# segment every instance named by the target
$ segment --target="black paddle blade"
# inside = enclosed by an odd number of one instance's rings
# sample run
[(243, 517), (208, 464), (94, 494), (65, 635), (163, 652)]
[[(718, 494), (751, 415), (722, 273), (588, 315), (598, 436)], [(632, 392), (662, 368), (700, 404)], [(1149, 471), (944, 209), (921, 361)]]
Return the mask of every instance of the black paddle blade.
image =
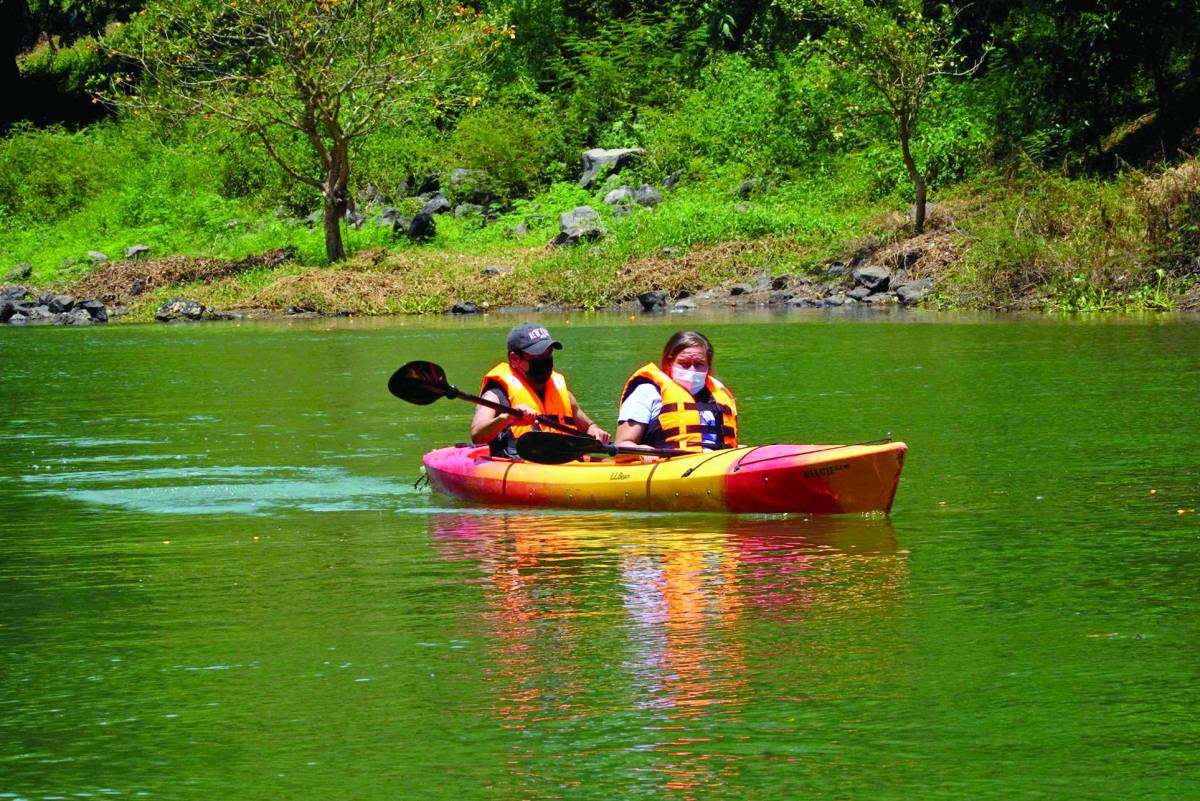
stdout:
[(542, 431), (529, 431), (519, 437), (516, 444), (517, 451), (523, 460), (543, 464), (561, 464), (573, 461), (588, 453), (605, 451), (605, 445), (590, 437), (578, 436)]
[(388, 388), (391, 394), (403, 400), (418, 405), (428, 405), (448, 394), (449, 386), (445, 372), (439, 365), (426, 361), (410, 361), (393, 373), (388, 382)]

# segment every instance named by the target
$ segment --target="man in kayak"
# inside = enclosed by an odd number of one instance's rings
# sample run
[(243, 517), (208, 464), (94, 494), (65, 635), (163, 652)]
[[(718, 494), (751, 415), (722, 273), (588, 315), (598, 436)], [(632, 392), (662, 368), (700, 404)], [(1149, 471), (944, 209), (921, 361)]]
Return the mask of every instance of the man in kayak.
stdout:
[(674, 334), (665, 344), (660, 364), (649, 363), (638, 369), (627, 382), (622, 393), (618, 419), (617, 446), (641, 445), (698, 451), (737, 447), (737, 406), (733, 394), (712, 375), (713, 347), (706, 337), (695, 331), (681, 331)]
[(488, 443), (493, 456), (517, 458), (515, 443), (520, 435), (537, 427), (536, 416), (546, 416), (607, 444), (611, 436), (585, 414), (568, 388), (564, 377), (553, 369), (553, 351), (562, 349), (562, 344), (553, 338), (545, 327), (530, 323), (521, 323), (510, 331), (507, 338), (508, 361), (497, 364), (484, 377), (480, 394), (484, 398), (517, 409), (522, 415), (503, 414), (482, 406), (477, 408), (471, 426), (471, 440), (477, 444)]

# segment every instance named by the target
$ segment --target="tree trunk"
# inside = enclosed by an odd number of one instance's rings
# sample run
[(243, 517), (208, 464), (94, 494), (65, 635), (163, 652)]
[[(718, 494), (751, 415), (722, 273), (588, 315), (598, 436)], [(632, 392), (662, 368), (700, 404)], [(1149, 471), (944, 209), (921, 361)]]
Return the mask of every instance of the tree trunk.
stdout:
[(927, 191), (925, 180), (919, 171), (911, 154), (909, 141), (910, 137), (910, 132), (907, 126), (901, 121), (898, 130), (904, 163), (915, 188), (915, 199), (913, 219), (914, 235), (919, 235), (923, 232), (926, 216)]
[(349, 168), (339, 149), (335, 148), (322, 192), (325, 200), (324, 211), (324, 230), (327, 259), (330, 264), (345, 260), (346, 254), (342, 237), (342, 221), (345, 217), (349, 203), (348, 186)]

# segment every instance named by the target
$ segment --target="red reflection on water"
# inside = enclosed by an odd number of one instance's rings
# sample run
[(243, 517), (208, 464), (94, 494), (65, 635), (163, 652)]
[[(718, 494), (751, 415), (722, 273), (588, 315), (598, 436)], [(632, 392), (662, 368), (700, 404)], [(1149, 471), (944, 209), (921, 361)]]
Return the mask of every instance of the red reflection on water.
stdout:
[[(620, 741), (625, 765), (640, 777), (655, 772), (665, 793), (684, 800), (735, 793), (741, 758), (731, 746), (747, 704), (756, 698), (751, 678), (772, 653), (748, 653), (752, 623), (801, 621), (814, 607), (836, 608), (898, 583), (895, 575), (872, 578), (874, 589), (851, 591), (840, 580), (836, 560), (896, 552), (890, 525), (801, 520), (702, 517), (670, 518), (507, 513), (496, 515), (449, 514), (432, 517), (431, 537), (442, 558), (472, 562), (481, 569), (480, 585), (489, 588), (477, 621), (492, 646), (493, 664), (483, 680), (495, 686), (492, 709), (504, 728), (543, 736), (516, 740), (506, 762), (522, 798), (554, 793), (589, 754), (604, 753)], [(636, 714), (613, 733), (602, 730), (607, 716)], [(608, 709), (614, 695), (626, 700), (627, 708)], [(794, 702), (803, 703), (792, 687), (787, 689)]]

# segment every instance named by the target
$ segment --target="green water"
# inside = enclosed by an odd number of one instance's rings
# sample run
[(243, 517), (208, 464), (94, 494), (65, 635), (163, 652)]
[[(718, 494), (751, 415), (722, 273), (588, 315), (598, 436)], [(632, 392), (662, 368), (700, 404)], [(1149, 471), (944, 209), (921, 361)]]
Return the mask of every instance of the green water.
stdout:
[[(0, 799), (137, 797), (171, 799), (1183, 799), (1200, 797), (1200, 530), (1200, 358), (1200, 320), (1091, 321), (898, 315), (858, 321), (814, 316), (688, 319), (715, 339), (718, 372), (739, 396), (745, 441), (852, 442), (893, 434), (911, 447), (892, 517), (811, 519), (475, 510), (412, 487), (422, 452), (464, 438), (471, 408), (460, 401), (409, 407), (385, 393), (386, 376), (406, 359), (431, 358), (469, 390), (499, 356), (510, 319), (0, 330)], [(555, 315), (544, 320), (567, 346), (558, 359), (586, 410), (611, 425), (621, 382), (662, 347), (673, 321)]]

